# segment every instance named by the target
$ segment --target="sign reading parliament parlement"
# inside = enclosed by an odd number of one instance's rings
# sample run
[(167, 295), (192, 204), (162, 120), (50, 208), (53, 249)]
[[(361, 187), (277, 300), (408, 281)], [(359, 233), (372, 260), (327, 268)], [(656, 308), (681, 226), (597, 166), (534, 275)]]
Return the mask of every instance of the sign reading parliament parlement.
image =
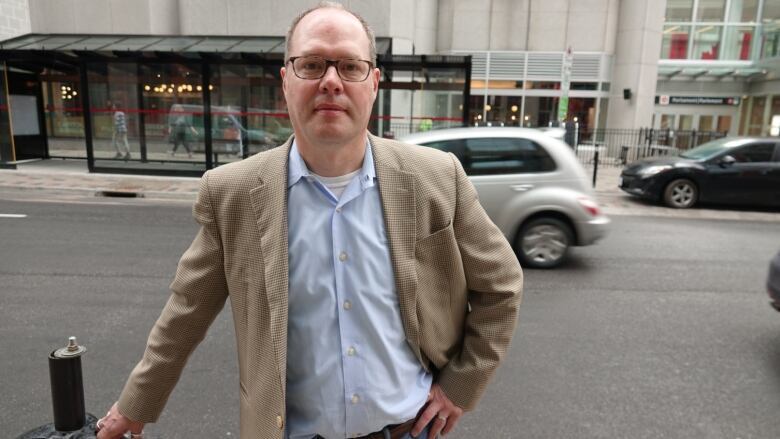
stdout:
[(731, 106), (739, 105), (740, 101), (740, 97), (714, 97), (692, 96), (679, 96), (659, 95), (661, 96), (656, 96), (655, 103), (662, 105), (733, 105)]

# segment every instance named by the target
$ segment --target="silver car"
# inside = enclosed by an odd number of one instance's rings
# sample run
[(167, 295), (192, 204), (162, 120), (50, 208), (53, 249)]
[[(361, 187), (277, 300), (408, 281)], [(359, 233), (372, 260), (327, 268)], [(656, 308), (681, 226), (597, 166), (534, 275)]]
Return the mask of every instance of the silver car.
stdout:
[(543, 132), (524, 128), (493, 128), (486, 127), (436, 130), (412, 134), (401, 138), (403, 142), (431, 147), (453, 153), (461, 162), (479, 194), (481, 203), (491, 218), (512, 244), (522, 264), (527, 267), (550, 268), (557, 266), (564, 261), (571, 246), (582, 246), (594, 243), (605, 235), (610, 220), (604, 215), (596, 202), (586, 174), (570, 147), (557, 138), (556, 131)]

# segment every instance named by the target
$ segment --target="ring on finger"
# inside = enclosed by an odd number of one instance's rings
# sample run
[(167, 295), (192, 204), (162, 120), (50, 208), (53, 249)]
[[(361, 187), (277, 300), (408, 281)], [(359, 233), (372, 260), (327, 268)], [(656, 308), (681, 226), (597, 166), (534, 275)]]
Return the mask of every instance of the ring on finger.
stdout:
[(439, 415), (437, 415), (437, 418), (442, 421), (445, 422), (447, 422), (447, 417)]

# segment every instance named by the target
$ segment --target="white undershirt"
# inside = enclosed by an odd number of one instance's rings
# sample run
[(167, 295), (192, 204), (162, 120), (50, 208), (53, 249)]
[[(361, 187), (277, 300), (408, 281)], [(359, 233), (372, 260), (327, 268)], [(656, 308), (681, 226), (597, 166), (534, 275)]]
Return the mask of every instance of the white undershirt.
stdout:
[(346, 188), (350, 181), (359, 173), (360, 169), (359, 169), (344, 175), (333, 177), (327, 177), (321, 176), (312, 172), (311, 174), (321, 182), (334, 194), (337, 199), (339, 199), (341, 195)]

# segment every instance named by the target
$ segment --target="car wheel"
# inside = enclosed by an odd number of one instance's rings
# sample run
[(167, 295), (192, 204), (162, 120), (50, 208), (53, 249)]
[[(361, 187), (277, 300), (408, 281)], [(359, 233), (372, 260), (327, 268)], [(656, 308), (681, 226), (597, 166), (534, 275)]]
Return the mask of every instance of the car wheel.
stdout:
[(573, 234), (571, 228), (564, 222), (555, 218), (544, 217), (535, 219), (524, 225), (518, 235), (515, 246), (518, 257), (523, 266), (535, 268), (552, 268), (559, 265), (564, 261), (573, 240)]
[(698, 196), (698, 190), (696, 186), (691, 180), (685, 179), (676, 179), (669, 183), (666, 187), (663, 194), (663, 201), (667, 206), (675, 208), (690, 208), (696, 203)]

